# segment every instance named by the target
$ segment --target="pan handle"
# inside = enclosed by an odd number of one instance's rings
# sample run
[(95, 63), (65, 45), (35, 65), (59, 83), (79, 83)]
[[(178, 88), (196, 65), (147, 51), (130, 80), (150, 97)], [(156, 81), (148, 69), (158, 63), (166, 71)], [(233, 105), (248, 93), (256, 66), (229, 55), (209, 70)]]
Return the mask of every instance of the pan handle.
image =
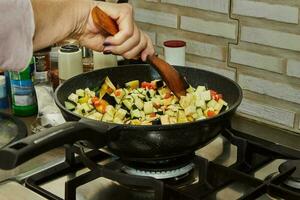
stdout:
[(97, 144), (102, 144), (104, 147), (105, 143), (106, 145), (108, 132), (118, 125), (108, 125), (101, 123), (89, 122), (93, 120), (81, 120), (78, 122), (67, 122), (63, 124), (53, 127), (41, 132), (36, 134), (17, 141), (1, 149), (0, 150), (0, 168), (8, 170), (8, 169), (12, 169), (34, 157), (38, 155), (65, 144), (72, 144), (77, 141), (82, 140), (87, 140), (93, 143), (93, 141), (97, 141)]

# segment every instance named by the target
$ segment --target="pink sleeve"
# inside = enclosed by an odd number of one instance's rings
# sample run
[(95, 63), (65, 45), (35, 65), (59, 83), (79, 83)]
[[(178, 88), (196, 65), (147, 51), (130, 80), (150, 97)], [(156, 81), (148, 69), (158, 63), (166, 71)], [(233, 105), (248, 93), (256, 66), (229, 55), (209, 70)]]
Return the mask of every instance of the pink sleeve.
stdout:
[(34, 34), (34, 29), (35, 29), (33, 12), (30, 0), (0, 0), (0, 64), (0, 69), (7, 70), (11, 70), (18, 71), (23, 69), (29, 62), (32, 56), (33, 50), (33, 45), (32, 41)]

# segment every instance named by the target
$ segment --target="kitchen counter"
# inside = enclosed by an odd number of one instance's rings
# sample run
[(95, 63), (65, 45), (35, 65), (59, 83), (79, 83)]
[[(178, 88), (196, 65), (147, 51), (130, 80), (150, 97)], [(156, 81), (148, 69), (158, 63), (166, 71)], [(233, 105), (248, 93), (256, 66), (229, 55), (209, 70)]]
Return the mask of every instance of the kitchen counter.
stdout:
[[(29, 161), (12, 170), (1, 170), (0, 168), (0, 182), (7, 179), (13, 179), (20, 174), (21, 174), (25, 173), (42, 166), (51, 163), (51, 162), (56, 163), (64, 159), (64, 149), (65, 148), (61, 147), (52, 150), (41, 155), (36, 157)], [(33, 116), (31, 117), (18, 117), (23, 121), (24, 121), (27, 127), (28, 133), (29, 135), (32, 134), (31, 129), (31, 124), (35, 121), (36, 117), (37, 116)], [(10, 114), (10, 110), (5, 110), (3, 111)]]

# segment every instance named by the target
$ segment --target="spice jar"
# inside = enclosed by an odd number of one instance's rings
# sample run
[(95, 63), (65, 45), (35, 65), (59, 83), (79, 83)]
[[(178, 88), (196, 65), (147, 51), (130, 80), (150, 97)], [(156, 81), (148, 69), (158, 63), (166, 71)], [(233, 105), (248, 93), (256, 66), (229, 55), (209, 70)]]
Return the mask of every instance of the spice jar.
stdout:
[(82, 47), (82, 60), (83, 68), (83, 72), (86, 72), (93, 71), (93, 66), (92, 62), (93, 62), (91, 54), (92, 54), (91, 50), (85, 47)]
[(35, 53), (34, 54), (34, 78), (35, 82), (47, 82), (48, 80), (48, 73), (51, 67), (50, 58), (50, 54), (51, 48), (47, 48)]
[(164, 45), (164, 54), (166, 62), (170, 63), (172, 65), (176, 65), (185, 66), (185, 52), (186, 42), (185, 42), (181, 40), (168, 40), (163, 43)]

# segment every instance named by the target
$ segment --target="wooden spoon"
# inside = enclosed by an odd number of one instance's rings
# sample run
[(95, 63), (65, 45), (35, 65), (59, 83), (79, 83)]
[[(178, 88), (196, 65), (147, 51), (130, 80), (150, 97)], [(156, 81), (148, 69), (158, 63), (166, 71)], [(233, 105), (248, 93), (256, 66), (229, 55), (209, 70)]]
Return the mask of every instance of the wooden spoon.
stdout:
[[(147, 58), (147, 62), (149, 63), (156, 69), (171, 91), (178, 97), (186, 95), (186, 90), (189, 86), (189, 85), (183, 76), (172, 66), (163, 60), (154, 55), (148, 55)], [(119, 30), (118, 31), (118, 26), (115, 21), (98, 7), (97, 6), (93, 8), (92, 13), (92, 18), (95, 25), (95, 26), (108, 36), (111, 35), (115, 35)]]

